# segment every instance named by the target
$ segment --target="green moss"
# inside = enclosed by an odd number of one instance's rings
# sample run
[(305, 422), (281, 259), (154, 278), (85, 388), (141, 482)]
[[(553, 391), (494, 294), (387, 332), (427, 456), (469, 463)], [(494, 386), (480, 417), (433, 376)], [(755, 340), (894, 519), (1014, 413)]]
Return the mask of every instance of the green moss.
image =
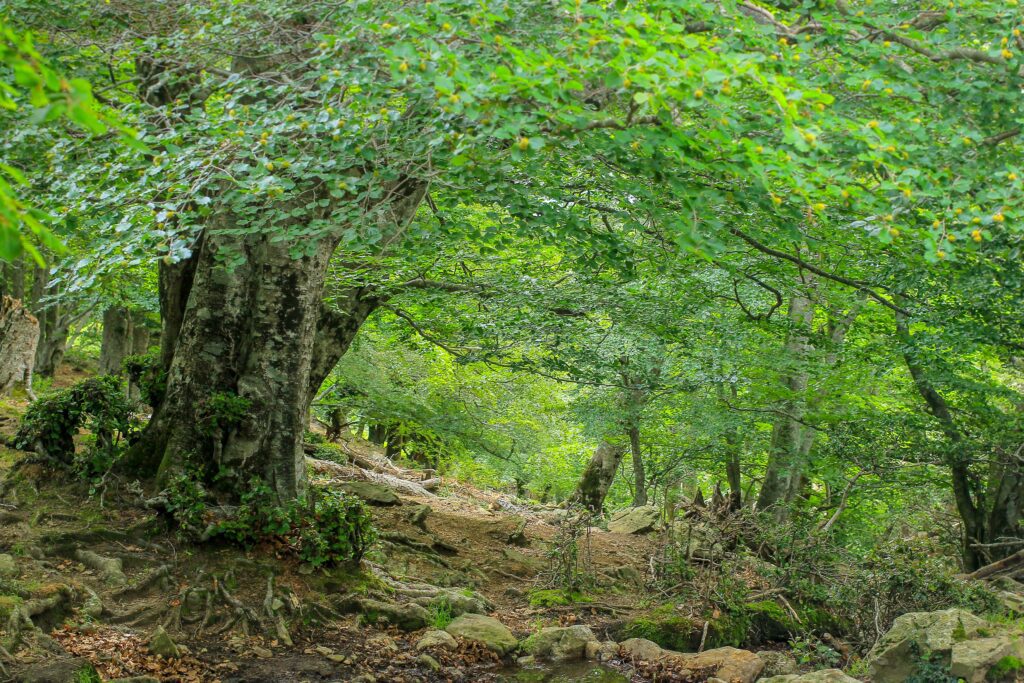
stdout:
[(573, 604), (590, 602), (591, 599), (579, 592), (574, 592), (568, 593), (560, 589), (532, 590), (529, 596), (529, 604), (534, 607), (546, 607), (561, 606)]
[(986, 680), (996, 682), (1024, 670), (1024, 661), (1014, 656), (1006, 656), (997, 662), (987, 673)]
[(699, 644), (701, 632), (695, 630), (693, 622), (688, 618), (678, 613), (675, 604), (669, 603), (657, 607), (646, 615), (632, 621), (626, 625), (624, 631), (626, 638), (642, 638), (652, 641), (664, 648), (679, 651), (693, 651)]
[(23, 601), (21, 597), (9, 595), (0, 595), (0, 622), (6, 623), (11, 615)]

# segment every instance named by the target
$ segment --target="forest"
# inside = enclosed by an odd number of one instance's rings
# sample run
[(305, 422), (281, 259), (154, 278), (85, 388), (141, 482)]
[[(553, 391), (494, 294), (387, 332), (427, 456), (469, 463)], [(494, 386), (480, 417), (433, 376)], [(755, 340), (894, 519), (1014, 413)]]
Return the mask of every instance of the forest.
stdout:
[(0, 681), (47, 683), (437, 682), (550, 683), (1024, 683), (1024, 9), (1007, 0), (0, 0)]

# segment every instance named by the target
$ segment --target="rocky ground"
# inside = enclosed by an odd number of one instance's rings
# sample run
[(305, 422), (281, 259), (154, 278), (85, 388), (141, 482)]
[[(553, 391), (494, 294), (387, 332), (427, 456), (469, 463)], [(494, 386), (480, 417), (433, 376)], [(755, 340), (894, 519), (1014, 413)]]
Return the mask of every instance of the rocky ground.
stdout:
[[(654, 608), (667, 597), (652, 581), (663, 538), (652, 530), (658, 516), (645, 508), (613, 519), (608, 531), (587, 528), (579, 539), (581, 569), (590, 581), (571, 602), (551, 586), (568, 526), (564, 511), (394, 466), (371, 444), (352, 439), (332, 447), (338, 457), (313, 449), (310, 465), (318, 485), (342, 487), (371, 503), (381, 540), (360, 567), (312, 571), (284, 549), (268, 543), (244, 552), (233, 546), (183, 543), (145, 503), (143, 491), (130, 482), (112, 482), (97, 492), (37, 464), (22, 468), (5, 483), (0, 513), (0, 679), (19, 681), (389, 681), (740, 681), (855, 681), (840, 671), (802, 672), (784, 648), (785, 637), (763, 643), (763, 652), (716, 646), (701, 605), (661, 623), (653, 621)], [(991, 624), (964, 612), (903, 616), (862, 669), (872, 680), (888, 683), (905, 680), (907, 666), (924, 646), (969, 681), (1015, 680), (1014, 658), (1024, 659), (1024, 642), (1015, 626)], [(672, 652), (637, 634), (659, 638), (666, 622), (676, 631), (669, 640), (694, 653)], [(0, 447), (0, 468), (9, 472), (20, 454)], [(10, 432), (18, 404), (0, 413), (0, 430)]]

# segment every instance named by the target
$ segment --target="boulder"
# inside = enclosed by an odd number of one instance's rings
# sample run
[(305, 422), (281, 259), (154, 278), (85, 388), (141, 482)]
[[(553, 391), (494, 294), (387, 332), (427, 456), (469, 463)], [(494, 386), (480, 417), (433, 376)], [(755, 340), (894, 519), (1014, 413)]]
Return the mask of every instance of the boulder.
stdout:
[(176, 658), (180, 657), (180, 652), (177, 645), (166, 631), (162, 625), (157, 627), (150, 637), (148, 645), (149, 651), (155, 655), (167, 658)]
[(829, 669), (803, 674), (794, 674), (773, 676), (769, 678), (763, 678), (759, 679), (759, 683), (859, 683), (859, 681), (847, 675), (839, 669)]
[(466, 613), (458, 617), (449, 624), (446, 631), (453, 636), (482, 644), (489, 649), (500, 655), (504, 655), (518, 648), (518, 641), (509, 629), (497, 619), (479, 614)]
[(764, 662), (765, 666), (762, 675), (766, 677), (794, 674), (797, 670), (797, 663), (793, 656), (786, 652), (776, 651), (761, 651), (756, 653), (759, 658)]
[(757, 680), (765, 665), (759, 657), (751, 652), (730, 647), (717, 648), (694, 654), (686, 654), (663, 649), (651, 641), (635, 637), (620, 644), (621, 655), (630, 657), (635, 660), (649, 662), (663, 662), (675, 669), (689, 670), (696, 673), (713, 672), (713, 676), (735, 683), (752, 683)]
[(72, 683), (82, 680), (99, 680), (94, 668), (85, 658), (51, 657), (44, 661), (33, 664), (22, 670), (16, 678), (4, 680), (16, 680), (23, 683)]
[(967, 611), (959, 609), (949, 609), (944, 611), (907, 613), (897, 618), (890, 629), (867, 655), (869, 674), (873, 683), (902, 683), (916, 672), (918, 654), (934, 654), (948, 661), (954, 644), (976, 638), (987, 625), (985, 621)]
[(384, 485), (372, 482), (364, 481), (350, 481), (342, 484), (340, 487), (344, 492), (354, 495), (366, 502), (372, 505), (383, 506), (398, 505), (401, 501), (392, 489)]
[(1007, 661), (1013, 658), (1024, 661), (1024, 640), (1017, 634), (1004, 634), (995, 636), (957, 642), (952, 646), (950, 672), (952, 676), (964, 679), (969, 683), (982, 683), (988, 679), (989, 671), (1001, 662)]
[(567, 627), (545, 627), (525, 640), (522, 645), (522, 649), (530, 655), (554, 661), (566, 661), (581, 660), (585, 658), (587, 643), (596, 642), (596, 638), (589, 627), (582, 625), (574, 625)]
[(414, 631), (425, 627), (430, 621), (430, 615), (427, 609), (415, 603), (388, 603), (371, 599), (363, 599), (358, 602), (359, 610), (364, 616), (365, 620), (370, 623), (376, 623), (381, 620), (385, 620), (389, 623), (405, 631)]
[(640, 506), (642, 507), (627, 508), (614, 513), (608, 523), (608, 530), (615, 533), (630, 534), (639, 534), (653, 530), (660, 522), (660, 510), (655, 506)]
[(415, 647), (417, 651), (421, 651), (435, 648), (452, 650), (457, 649), (457, 642), (454, 637), (445, 631), (437, 630), (431, 630), (424, 634), (416, 643)]

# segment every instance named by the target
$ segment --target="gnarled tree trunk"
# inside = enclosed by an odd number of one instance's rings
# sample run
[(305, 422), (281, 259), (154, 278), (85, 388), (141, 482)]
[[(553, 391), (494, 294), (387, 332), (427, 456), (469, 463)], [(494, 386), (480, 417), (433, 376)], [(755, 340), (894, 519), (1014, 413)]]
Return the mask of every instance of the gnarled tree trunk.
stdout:
[(604, 502), (626, 450), (623, 446), (615, 445), (602, 441), (597, 447), (582, 476), (579, 484), (570, 501), (581, 504), (598, 514), (602, 509)]
[[(268, 485), (283, 502), (301, 495), (306, 481), (302, 444), (313, 396), (375, 305), (371, 296), (351, 296), (352, 310), (342, 312), (323, 308), (325, 274), (339, 239), (337, 235), (325, 235), (299, 258), (293, 257), (293, 243), (270, 234), (239, 231), (235, 216), (222, 214), (212, 220), (190, 262), (161, 273), (161, 304), (164, 315), (162, 357), (168, 364), (166, 394), (141, 440), (126, 457), (126, 465), (151, 473), (155, 468), (159, 484), (183, 471), (196, 470), (230, 494), (238, 495), (255, 475)], [(387, 209), (390, 220), (400, 229), (411, 219), (426, 188), (420, 183), (398, 183), (391, 193)], [(220, 256), (241, 254), (245, 259), (232, 268)], [(226, 402), (242, 409), (229, 416), (216, 413)]]

